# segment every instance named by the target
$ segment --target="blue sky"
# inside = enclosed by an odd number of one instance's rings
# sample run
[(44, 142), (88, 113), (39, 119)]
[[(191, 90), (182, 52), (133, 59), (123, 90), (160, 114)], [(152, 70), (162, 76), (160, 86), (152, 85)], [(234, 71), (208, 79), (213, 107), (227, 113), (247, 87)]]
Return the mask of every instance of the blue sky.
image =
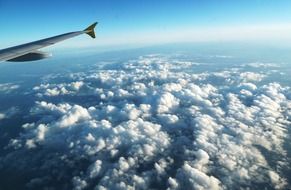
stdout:
[[(263, 36), (268, 37), (283, 30), (287, 34), (291, 26), (291, 0), (281, 0), (279, 1), (271, 0), (192, 0), (112, 0), (40, 0), (0, 0), (0, 8), (1, 42), (0, 47), (9, 45), (13, 45), (65, 32), (73, 31), (85, 28), (89, 24), (95, 21), (100, 21), (97, 31), (99, 37), (93, 43), (90, 39), (83, 36), (65, 43), (67, 45), (77, 44), (81, 46), (89, 44), (97, 45), (98, 43), (103, 45), (110, 44), (145, 43), (152, 41), (161, 42), (207, 40), (225, 40), (229, 35), (231, 39), (235, 39), (250, 36), (254, 33), (258, 36)], [(262, 27), (259, 29), (252, 29), (255, 27)], [(215, 34), (217, 29), (219, 35)], [(276, 28), (280, 28), (277, 32)], [(264, 34), (260, 34), (262, 30)]]

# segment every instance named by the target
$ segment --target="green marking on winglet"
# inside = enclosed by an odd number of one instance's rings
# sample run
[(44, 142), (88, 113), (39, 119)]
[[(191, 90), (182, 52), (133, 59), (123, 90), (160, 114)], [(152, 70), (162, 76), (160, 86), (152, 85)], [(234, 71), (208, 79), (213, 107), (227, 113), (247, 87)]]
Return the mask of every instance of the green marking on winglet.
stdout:
[(97, 37), (95, 35), (95, 31), (94, 30), (96, 26), (98, 23), (99, 22), (96, 22), (94, 23), (84, 30), (84, 32), (93, 38)]

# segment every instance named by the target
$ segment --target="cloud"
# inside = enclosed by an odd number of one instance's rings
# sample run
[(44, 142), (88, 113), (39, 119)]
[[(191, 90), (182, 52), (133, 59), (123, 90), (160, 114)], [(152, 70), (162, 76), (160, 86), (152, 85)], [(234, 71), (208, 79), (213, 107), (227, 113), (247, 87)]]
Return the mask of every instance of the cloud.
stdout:
[[(72, 189), (84, 189), (88, 188), (105, 189), (230, 189), (242, 187), (256, 188), (262, 185), (283, 190), (288, 184), (282, 168), (289, 167), (286, 152), (283, 145), (287, 139), (287, 127), (290, 123), (290, 87), (285, 87), (276, 82), (269, 83), (264, 81), (268, 73), (241, 70), (238, 68), (212, 72), (193, 73), (188, 71), (200, 65), (190, 61), (186, 63), (176, 57), (157, 55), (150, 55), (127, 61), (117, 68), (105, 66), (101, 69), (68, 76), (68, 83), (52, 84), (49, 80), (33, 89), (38, 100), (27, 117), (37, 117), (36, 122), (24, 124), (22, 134), (11, 140), (7, 148), (10, 152), (0, 159), (0, 169), (11, 171), (14, 165), (18, 165), (19, 170), (33, 177), (25, 183), (31, 188), (56, 187), (61, 184)], [(94, 97), (86, 100), (86, 104), (63, 101), (59, 103), (49, 102), (48, 96), (77, 97)], [(277, 158), (271, 161), (268, 155), (273, 155)], [(50, 89), (55, 89), (53, 93), (48, 93)], [(36, 168), (37, 172), (33, 172), (31, 168)], [(57, 172), (58, 178), (53, 177)], [(22, 155), (21, 161), (17, 158)]]
[(242, 66), (248, 67), (259, 68), (278, 68), (279, 66), (278, 64), (270, 63), (256, 62), (251, 62), (253, 63), (249, 63)]
[(33, 90), (41, 92), (41, 93), (38, 94), (38, 96), (43, 96), (43, 95), (47, 96), (51, 96), (66, 95), (71, 94), (75, 92), (77, 92), (81, 89), (84, 84), (83, 81), (75, 81), (69, 84), (42, 84), (39, 86), (35, 86), (33, 89)]
[(0, 93), (2, 93), (7, 94), (12, 92), (18, 89), (20, 86), (16, 84), (10, 83), (4, 83), (0, 84)]
[(2, 112), (2, 114), (0, 111), (0, 120), (11, 118), (11, 117), (19, 112), (19, 109), (16, 107), (11, 107), (11, 108), (7, 110)]
[(178, 171), (177, 178), (182, 178), (179, 180), (183, 182), (181, 184), (181, 189), (211, 189), (216, 190), (221, 189), (220, 185), (220, 181), (214, 177), (213, 176), (209, 176), (203, 172), (202, 172), (199, 170), (190, 166), (190, 165), (186, 163), (182, 168)]
[(1, 120), (7, 117), (6, 116), (4, 113), (0, 113), (0, 120)]

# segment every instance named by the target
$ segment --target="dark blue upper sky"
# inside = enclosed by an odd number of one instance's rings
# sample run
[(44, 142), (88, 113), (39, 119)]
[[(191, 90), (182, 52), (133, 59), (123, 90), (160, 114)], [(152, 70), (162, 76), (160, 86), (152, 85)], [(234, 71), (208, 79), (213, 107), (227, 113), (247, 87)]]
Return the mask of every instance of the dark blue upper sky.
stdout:
[[(97, 33), (102, 43), (106, 44), (106, 42), (114, 44), (114, 40), (121, 43), (131, 40), (137, 42), (142, 40), (144, 36), (144, 41), (163, 38), (163, 34), (167, 35), (169, 41), (171, 41), (171, 35), (178, 39), (177, 35), (181, 32), (181, 36), (185, 36), (184, 40), (188, 38), (192, 35), (184, 32), (192, 28), (238, 27), (242, 26), (269, 25), (291, 23), (291, 0), (279, 0), (281, 1), (270, 0), (177, 0), (84, 0), (0, 0), (0, 8), (1, 42), (0, 47), (15, 44), (70, 31), (82, 29), (94, 21), (99, 21), (100, 23)], [(80, 37), (79, 41), (91, 43), (84, 37)], [(147, 38), (151, 35), (156, 35), (156, 38)]]

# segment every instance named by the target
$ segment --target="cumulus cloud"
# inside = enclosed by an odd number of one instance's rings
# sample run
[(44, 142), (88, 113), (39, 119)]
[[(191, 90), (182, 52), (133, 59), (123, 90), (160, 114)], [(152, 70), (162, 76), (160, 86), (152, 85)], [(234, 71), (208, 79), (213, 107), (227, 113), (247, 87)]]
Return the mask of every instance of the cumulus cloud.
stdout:
[(261, 81), (264, 76), (264, 75), (256, 73), (250, 72), (243, 72), (245, 73), (241, 73), (240, 76), (243, 80), (245, 82), (254, 82), (254, 81), (256, 82)]
[(38, 93), (38, 96), (43, 96), (41, 95), (50, 96), (66, 95), (71, 94), (75, 92), (77, 92), (81, 89), (84, 84), (83, 81), (76, 81), (68, 84), (60, 83), (62, 84), (42, 84), (39, 86), (34, 87), (33, 90), (41, 92), (42, 93)]
[(203, 172), (197, 169), (192, 167), (188, 164), (186, 163), (178, 172), (177, 176), (178, 180), (180, 178), (181, 184), (182, 189), (211, 189), (216, 190), (221, 189), (219, 183), (220, 185), (220, 181), (214, 177), (213, 176), (209, 176)]
[[(213, 72), (192, 73), (188, 71), (200, 65), (191, 61), (160, 55), (149, 55), (130, 60), (117, 67), (105, 66), (101, 69), (69, 76), (70, 82), (56, 84), (47, 82), (34, 88), (38, 100), (30, 112), (30, 117), (38, 117), (35, 122), (23, 124), (23, 133), (11, 140), (7, 148), (9, 155), (0, 158), (0, 169), (11, 170), (9, 162), (20, 166), (21, 170), (29, 173), (33, 178), (25, 184), (32, 188), (61, 186), (72, 189), (84, 189), (88, 188), (107, 189), (217, 189), (254, 188), (264, 186), (281, 189), (288, 185), (282, 167), (288, 167), (287, 155), (283, 145), (287, 137), (287, 127), (290, 123), (290, 87), (285, 87), (276, 82), (262, 84), (267, 74), (263, 72), (243, 71), (236, 68)], [(49, 96), (81, 96), (85, 98), (94, 96), (85, 103), (55, 103), (45, 99)], [(278, 155), (272, 165), (267, 155)], [(21, 161), (17, 159), (20, 154), (24, 157)], [(31, 172), (36, 167), (37, 173)], [(37, 155), (38, 159), (33, 159)]]

